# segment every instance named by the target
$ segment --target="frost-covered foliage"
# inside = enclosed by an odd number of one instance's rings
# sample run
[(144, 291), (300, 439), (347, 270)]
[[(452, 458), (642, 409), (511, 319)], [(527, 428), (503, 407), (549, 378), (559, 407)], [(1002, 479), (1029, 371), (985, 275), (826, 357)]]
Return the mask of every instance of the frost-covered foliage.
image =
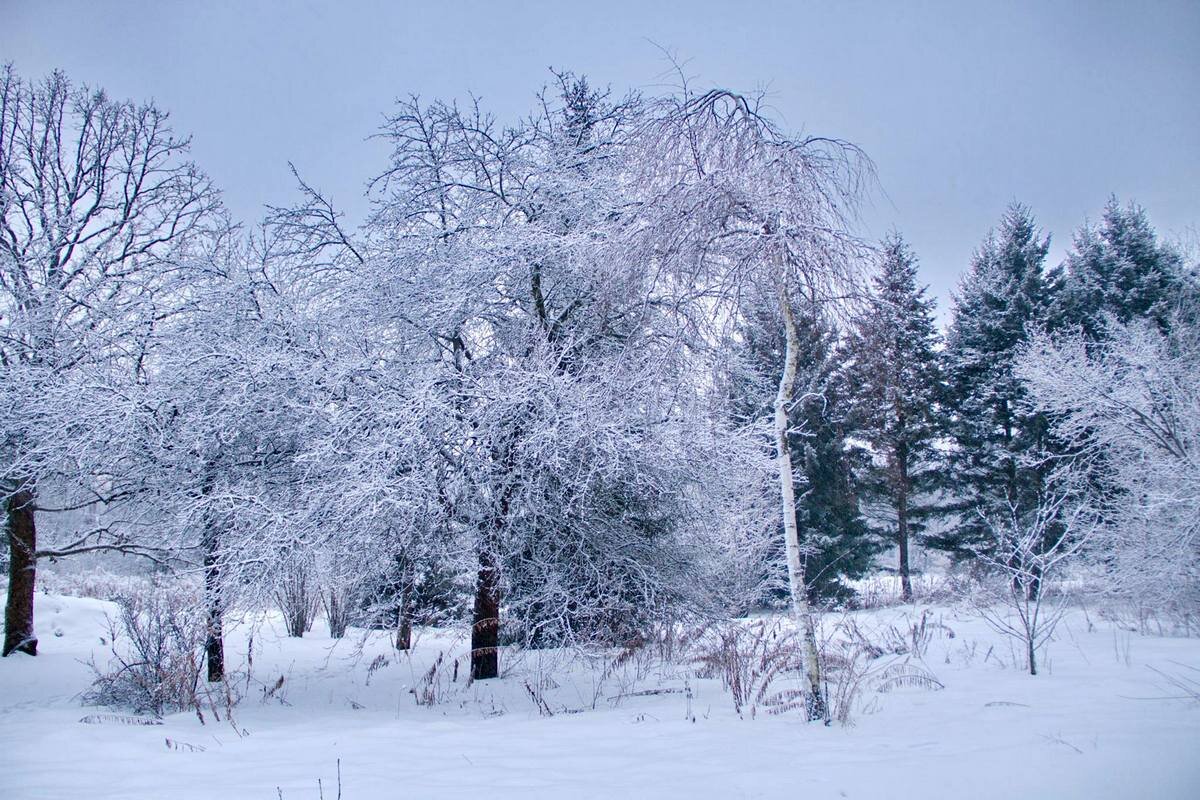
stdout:
[[(557, 74), (527, 118), (501, 123), (479, 105), (400, 100), (379, 134), (392, 153), (369, 191), (373, 211), (363, 227), (349, 231), (331, 202), (297, 175), (299, 198), (247, 232), (224, 218), (216, 195), (155, 107), (115, 103), (54, 76), (43, 85), (28, 84), (4, 72), (4, 220), (11, 231), (2, 265), (4, 477), (26, 560), (102, 547), (195, 567), (202, 576), (210, 679), (221, 677), (222, 616), (237, 603), (262, 606), (285, 596), (299, 634), (322, 596), (337, 630), (350, 620), (404, 630), (417, 620), (471, 618), (477, 678), (495, 675), (500, 634), (526, 644), (625, 640), (656, 619), (717, 616), (748, 609), (781, 577), (772, 557), (771, 463), (761, 418), (731, 423), (722, 389), (725, 347), (750, 292), (823, 303), (853, 292), (860, 248), (846, 228), (867, 163), (854, 147), (828, 138), (792, 139), (764, 114), (755, 99), (724, 91), (615, 96), (570, 73)], [(53, 549), (32, 548), (38, 482), (51, 474), (100, 511), (100, 524)], [(32, 651), (30, 602), (22, 601), (11, 640)], [(17, 594), (31, 598), (33, 570), (21, 568)], [(295, 567), (303, 561), (306, 586), (298, 598)]]
[[(724, 535), (736, 496), (753, 497), (762, 468), (730, 432), (712, 428), (697, 374), (705, 365), (688, 351), (670, 282), (653, 259), (654, 242), (646, 236), (639, 142), (647, 108), (637, 96), (614, 100), (565, 74), (533, 119), (515, 128), (503, 128), (481, 109), (402, 102), (383, 133), (394, 146), (390, 169), (378, 178), (358, 291), (371, 302), (363, 312), (395, 354), (374, 366), (379, 380), (396, 387), (376, 401), (365, 397), (360, 432), (371, 441), (349, 461), (324, 460), (353, 470), (349, 492), (368, 492), (420, 522), (406, 530), (420, 535), (404, 548), (420, 560), (451, 561), (476, 573), (473, 620), (478, 652), (495, 651), (500, 604), (527, 641), (626, 637), (651, 615), (672, 608), (696, 612), (714, 605), (694, 591), (707, 562), (727, 549), (709, 537)], [(730, 478), (748, 481), (746, 492), (698, 489), (717, 479), (711, 446), (720, 440), (735, 442), (720, 453), (749, 459)], [(401, 448), (388, 444), (392, 432), (403, 438)]]
[(1168, 334), (1153, 320), (1122, 324), (1110, 319), (1100, 346), (1079, 335), (1037, 336), (1019, 360), (1017, 373), (1027, 384), (1037, 408), (1051, 415), (1058, 435), (1074, 446), (1096, 475), (1090, 501), (1105, 520), (1090, 549), (1092, 561), (1104, 570), (1111, 592), (1149, 605), (1187, 610), (1200, 603), (1200, 329), (1190, 308), (1173, 316)]
[(9, 520), (10, 578), (3, 652), (37, 652), (32, 620), (35, 567), (38, 557), (104, 550), (144, 552), (126, 524), (109, 520), (71, 532), (55, 543), (37, 542), (36, 516), (63, 508), (38, 501), (38, 483), (51, 478), (72, 490), (67, 508), (123, 497), (132, 491), (119, 466), (123, 412), (107, 379), (119, 375), (127, 385), (140, 370), (151, 331), (177, 304), (182, 261), (219, 219), (219, 196), (206, 177), (186, 159), (189, 141), (171, 130), (168, 114), (151, 103), (120, 102), (56, 73), (41, 81), (23, 80), (9, 64), (0, 70), (0, 486)]

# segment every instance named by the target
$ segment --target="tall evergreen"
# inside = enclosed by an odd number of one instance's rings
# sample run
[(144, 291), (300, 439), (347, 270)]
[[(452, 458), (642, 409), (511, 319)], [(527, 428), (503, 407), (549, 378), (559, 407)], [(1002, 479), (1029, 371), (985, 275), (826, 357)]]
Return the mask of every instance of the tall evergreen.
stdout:
[[(866, 575), (871, 569), (881, 545), (861, 513), (858, 489), (862, 453), (850, 444), (853, 423), (848, 381), (842, 366), (846, 359), (837, 328), (816, 309), (800, 309), (795, 317), (799, 331), (798, 372), (795, 399), (789, 416), (790, 444), (798, 480), (796, 509), (808, 597), (811, 602), (848, 599), (854, 593), (845, 581)], [(735, 410), (751, 419), (769, 415), (775, 385), (783, 365), (785, 340), (774, 310), (767, 305), (743, 328), (743, 377), (735, 389)]]
[(936, 440), (944, 426), (941, 402), (940, 338), (935, 321), (935, 300), (927, 295), (927, 287), (917, 284), (917, 259), (900, 235), (892, 235), (883, 244), (882, 256), (869, 305), (857, 324), (851, 343), (852, 359), (849, 375), (860, 437), (870, 444), (872, 455), (863, 474), (863, 485), (878, 533), (898, 548), (898, 569), (904, 601), (911, 600), (910, 542), (923, 531), (939, 475)]
[(1135, 319), (1151, 319), (1165, 330), (1187, 287), (1186, 273), (1181, 256), (1170, 247), (1160, 242), (1143, 208), (1133, 203), (1122, 206), (1114, 196), (1108, 202), (1098, 225), (1086, 224), (1076, 232), (1072, 247), (1062, 267), (1055, 271), (1055, 279), (1061, 288), (1054, 316), (1058, 325), (1081, 329), (1092, 340), (1103, 340), (1106, 317), (1122, 323)]
[(1032, 511), (1040, 499), (1050, 446), (1045, 417), (1025, 408), (1025, 389), (1014, 373), (1014, 359), (1033, 331), (1045, 324), (1055, 295), (1043, 269), (1050, 239), (1040, 233), (1028, 208), (1013, 204), (974, 255), (956, 294), (952, 320), (947, 339), (946, 362), (953, 443), (948, 474), (957, 512), (954, 526), (936, 538), (937, 545), (961, 555), (987, 539), (986, 516), (997, 515), (1011, 504), (1020, 511)]

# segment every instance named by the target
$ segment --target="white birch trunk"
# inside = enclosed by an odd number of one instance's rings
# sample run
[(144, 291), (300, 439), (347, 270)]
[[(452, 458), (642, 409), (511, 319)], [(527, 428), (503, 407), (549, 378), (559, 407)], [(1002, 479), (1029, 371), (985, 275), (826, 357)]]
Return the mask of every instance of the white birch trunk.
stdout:
[(809, 720), (817, 720), (826, 716), (813, 614), (807, 600), (804, 569), (800, 551), (792, 458), (788, 436), (789, 424), (788, 408), (794, 393), (798, 367), (798, 334), (786, 286), (782, 283), (779, 288), (779, 304), (786, 335), (785, 361), (774, 406), (774, 424), (776, 439), (776, 460), (779, 474), (783, 524), (793, 616), (801, 624), (803, 632), (804, 666), (810, 695)]

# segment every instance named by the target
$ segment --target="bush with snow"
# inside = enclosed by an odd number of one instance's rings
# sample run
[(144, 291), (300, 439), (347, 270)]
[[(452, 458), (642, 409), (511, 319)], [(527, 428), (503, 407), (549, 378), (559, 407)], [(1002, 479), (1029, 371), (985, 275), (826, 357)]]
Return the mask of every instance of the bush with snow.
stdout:
[(201, 706), (200, 685), (204, 653), (205, 623), (202, 607), (196, 594), (176, 585), (156, 583), (145, 591), (128, 593), (118, 599), (119, 613), (116, 618), (109, 617), (109, 662), (103, 666), (90, 663), (96, 679), (84, 697), (84, 703), (127, 708), (139, 713), (149, 712), (158, 716)]

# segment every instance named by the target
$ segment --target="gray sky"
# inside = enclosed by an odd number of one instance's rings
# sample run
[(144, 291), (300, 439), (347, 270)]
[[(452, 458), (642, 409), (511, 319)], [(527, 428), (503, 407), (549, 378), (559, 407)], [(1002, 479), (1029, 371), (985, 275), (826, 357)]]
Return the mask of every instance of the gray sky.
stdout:
[(679, 55), (697, 81), (742, 90), (766, 89), (777, 115), (793, 130), (848, 139), (860, 144), (877, 163), (881, 188), (865, 215), (866, 232), (878, 237), (894, 226), (909, 239), (943, 308), (972, 251), (1012, 199), (1029, 204), (1053, 240), (1052, 259), (1057, 261), (1083, 218), (1096, 217), (1110, 193), (1142, 203), (1163, 235), (1187, 235), (1200, 221), (1200, 2), (734, 2), (449, 2), (239, 2), (0, 0), (0, 57), (31, 78), (56, 68), (119, 97), (152, 98), (172, 112), (175, 128), (194, 135), (193, 157), (222, 187), (235, 216), (253, 222), (264, 203), (285, 204), (293, 197), (288, 160), (356, 219), (366, 211), (360, 189), (384, 167), (385, 147), (367, 140), (397, 96), (416, 93), (427, 99), (478, 95), (504, 120), (526, 113), (550, 66), (586, 73), (594, 83), (651, 90), (671, 79), (658, 43)]

